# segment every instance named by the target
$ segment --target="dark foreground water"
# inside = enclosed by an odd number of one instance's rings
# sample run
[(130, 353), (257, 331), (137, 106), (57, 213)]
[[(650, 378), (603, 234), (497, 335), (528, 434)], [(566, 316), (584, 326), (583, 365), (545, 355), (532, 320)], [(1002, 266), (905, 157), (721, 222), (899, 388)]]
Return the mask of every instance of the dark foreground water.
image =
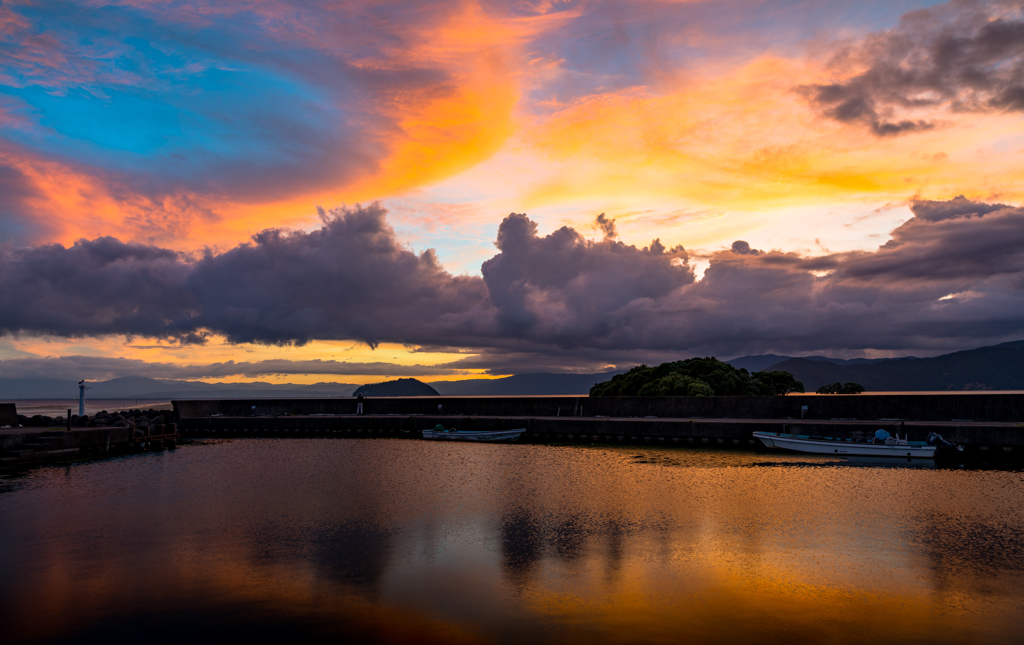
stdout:
[(1020, 643), (1024, 637), (1024, 473), (845, 466), (824, 459), (707, 451), (447, 444), (383, 439), (379, 440), (245, 440), (182, 447), (172, 452), (37, 470), (0, 479), (0, 641), (217, 642), (244, 639), (303, 641), (505, 643), (865, 643)]

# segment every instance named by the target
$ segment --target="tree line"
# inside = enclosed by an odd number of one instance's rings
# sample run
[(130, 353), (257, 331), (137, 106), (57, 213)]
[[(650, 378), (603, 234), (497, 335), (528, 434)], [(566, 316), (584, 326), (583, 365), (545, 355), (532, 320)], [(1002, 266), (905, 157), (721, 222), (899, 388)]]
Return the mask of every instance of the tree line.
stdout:
[(589, 392), (591, 397), (612, 396), (710, 396), (751, 395), (783, 395), (794, 392), (804, 393), (804, 386), (787, 371), (765, 371), (751, 373), (742, 368), (738, 369), (713, 357), (705, 357), (663, 363), (655, 367), (640, 365), (607, 381), (594, 385)]

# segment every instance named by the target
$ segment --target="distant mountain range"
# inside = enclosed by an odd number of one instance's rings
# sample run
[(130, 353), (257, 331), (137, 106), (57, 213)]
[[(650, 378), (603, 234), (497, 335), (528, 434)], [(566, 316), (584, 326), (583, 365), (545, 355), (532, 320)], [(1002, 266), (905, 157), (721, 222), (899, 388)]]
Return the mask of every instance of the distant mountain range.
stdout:
[[(746, 369), (750, 372), (764, 371), (784, 361), (796, 358), (789, 356), (770, 354), (746, 356), (724, 361), (734, 367)], [(893, 359), (867, 359), (863, 358), (849, 359), (838, 359), (822, 356), (798, 357), (802, 360), (832, 363), (838, 365), (849, 365), (873, 363)]]
[[(336, 396), (350, 396), (359, 385), (339, 383), (320, 383), (311, 385), (275, 384), (262, 382), (225, 384), (140, 377), (123, 377), (104, 381), (88, 383), (87, 399), (120, 399), (137, 398), (160, 399), (222, 399), (259, 397), (264, 398), (312, 398)], [(19, 399), (77, 399), (79, 394), (77, 381), (39, 378), (35, 379), (0, 379), (0, 400)]]
[(932, 358), (905, 358), (880, 360), (868, 363), (841, 363), (790, 357), (771, 365), (766, 369), (787, 371), (804, 384), (807, 391), (814, 391), (820, 386), (836, 382), (858, 382), (869, 391), (943, 391), (986, 390), (1024, 390), (1024, 341), (1014, 341), (993, 346), (956, 352)]
[(524, 374), (492, 379), (470, 379), (458, 381), (435, 381), (428, 383), (442, 395), (447, 396), (493, 395), (518, 395), (522, 396), (541, 395), (586, 395), (591, 387), (597, 383), (605, 381), (626, 370), (587, 374), (564, 374), (542, 373)]
[[(858, 382), (869, 391), (1024, 390), (1024, 340), (957, 352), (933, 358), (865, 359), (834, 359), (822, 356), (798, 357), (771, 354), (739, 357), (725, 362), (748, 371), (780, 370), (790, 372), (811, 392), (824, 385), (836, 382)], [(88, 399), (164, 399), (313, 398), (352, 396), (358, 385), (341, 383), (320, 383), (311, 385), (275, 384), (262, 382), (225, 384), (132, 377), (124, 377), (89, 384)], [(624, 370), (587, 374), (561, 374), (543, 373), (523, 374), (494, 379), (443, 380), (427, 383), (442, 396), (489, 395), (586, 395), (594, 384), (608, 380)], [(58, 379), (0, 379), (0, 400), (25, 399), (73, 399), (78, 397), (77, 382)]]
[[(251, 383), (223, 384), (139, 377), (122, 377), (90, 384), (85, 396), (90, 399), (227, 399), (250, 398), (312, 398), (352, 396), (359, 385), (339, 383), (320, 383), (312, 385), (274, 384), (261, 382)], [(471, 379), (459, 381), (437, 381), (424, 384), (444, 396), (482, 395), (586, 395), (594, 384), (607, 380), (622, 371), (611, 371), (591, 374), (559, 374), (545, 373), (525, 374), (493, 379)], [(29, 399), (74, 399), (79, 396), (77, 382), (58, 379), (0, 379), (0, 400)], [(364, 391), (367, 396), (382, 396), (386, 394), (371, 393)], [(419, 395), (429, 395), (430, 391), (425, 390)]]

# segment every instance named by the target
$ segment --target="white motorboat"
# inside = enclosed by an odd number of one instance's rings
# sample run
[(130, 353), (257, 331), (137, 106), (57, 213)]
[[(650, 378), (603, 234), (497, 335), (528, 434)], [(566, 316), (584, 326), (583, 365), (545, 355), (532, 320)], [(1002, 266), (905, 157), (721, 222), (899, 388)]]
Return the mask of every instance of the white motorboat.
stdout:
[(869, 441), (834, 437), (816, 437), (804, 435), (764, 432), (753, 432), (753, 436), (759, 440), (768, 448), (779, 448), (807, 453), (840, 456), (890, 457), (933, 459), (938, 446), (921, 441), (909, 441), (905, 438), (890, 438), (881, 443)]
[(516, 442), (525, 430), (525, 428), (511, 430), (487, 431), (445, 429), (440, 424), (433, 429), (421, 431), (424, 439), (451, 441), (493, 442)]

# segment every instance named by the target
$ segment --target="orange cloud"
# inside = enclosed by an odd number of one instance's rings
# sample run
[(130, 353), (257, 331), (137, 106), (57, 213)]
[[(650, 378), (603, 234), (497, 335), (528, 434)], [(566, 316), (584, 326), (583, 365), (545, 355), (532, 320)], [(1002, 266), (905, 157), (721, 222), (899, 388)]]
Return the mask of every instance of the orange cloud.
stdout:
[[(323, 38), (323, 32), (336, 28), (351, 31), (360, 24), (347, 15), (370, 11), (357, 5), (332, 7), (325, 16), (291, 12), (278, 2), (256, 2), (230, 8), (199, 3), (180, 14), (166, 14), (162, 5), (139, 0), (128, 4), (193, 27), (223, 18), (224, 12), (250, 11), (273, 39), (286, 43), (299, 41), (330, 52), (358, 70), (429, 70), (437, 78), (419, 86), (389, 82), (368, 88), (368, 102), (360, 107), (370, 114), (360, 126), (363, 140), (374, 152), (365, 157), (363, 172), (323, 180), (280, 198), (253, 199), (243, 195), (220, 195), (184, 187), (153, 188), (137, 178), (35, 153), (10, 143), (0, 153), (0, 162), (18, 168), (31, 184), (36, 197), (29, 205), (34, 229), (33, 243), (53, 241), (69, 244), (77, 238), (112, 234), (124, 240), (175, 245), (184, 250), (232, 245), (267, 227), (304, 227), (316, 223), (316, 206), (367, 201), (400, 194), (458, 174), (493, 156), (515, 131), (514, 111), (520, 97), (522, 45), (578, 15), (567, 11), (549, 16), (511, 17), (484, 12), (477, 3), (464, 2), (443, 10), (430, 9), (421, 21), (388, 22), (386, 29), (394, 35), (395, 45), (381, 46), (389, 39), (378, 39), (364, 51), (351, 45), (351, 39)], [(16, 115), (0, 106), (0, 124), (15, 125)], [(353, 33), (356, 42), (367, 38)]]
[(903, 199), (915, 193), (942, 197), (951, 192), (973, 191), (974, 196), (989, 197), (994, 184), (1002, 186), (1003, 195), (1022, 196), (1020, 155), (1005, 149), (1007, 139), (1024, 137), (1024, 126), (1016, 116), (998, 114), (952, 117), (933, 131), (900, 138), (876, 138), (855, 127), (824, 120), (815, 115), (793, 86), (822, 79), (827, 72), (814, 62), (762, 56), (721, 77), (689, 80), (670, 92), (656, 94), (643, 88), (588, 97), (537, 122), (523, 137), (540, 154), (563, 163), (557, 179), (535, 186), (529, 193), (528, 206), (576, 200), (599, 194), (674, 197), (690, 204), (745, 210), (804, 205), (840, 198)]
[(553, 15), (513, 18), (495, 17), (484, 13), (476, 3), (461, 3), (460, 9), (434, 28), (422, 31), (415, 44), (405, 52), (390, 52), (394, 58), (411, 64), (428, 62), (452, 75), (451, 89), (425, 101), (398, 99), (394, 107), (399, 130), (386, 142), (390, 153), (380, 163), (377, 171), (343, 192), (349, 200), (364, 200), (385, 197), (453, 176), (478, 164), (495, 154), (515, 130), (513, 112), (520, 98), (519, 86), (523, 73), (521, 47), (535, 37), (576, 17), (579, 12), (566, 12)]

